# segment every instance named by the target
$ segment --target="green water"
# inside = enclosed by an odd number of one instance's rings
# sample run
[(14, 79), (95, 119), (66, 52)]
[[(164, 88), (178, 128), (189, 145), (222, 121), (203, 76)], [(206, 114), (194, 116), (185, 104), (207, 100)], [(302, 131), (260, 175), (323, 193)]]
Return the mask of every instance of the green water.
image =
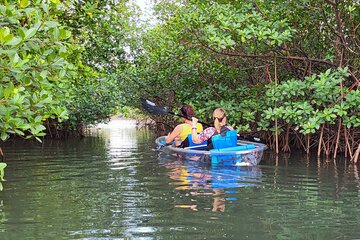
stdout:
[(277, 161), (271, 152), (266, 152), (259, 167), (247, 168), (217, 168), (207, 165), (165, 156), (154, 150), (154, 136), (145, 130), (136, 130), (130, 121), (116, 121), (95, 131), (86, 138), (61, 141), (46, 141), (42, 144), (25, 142), (7, 143), (3, 148), (7, 165), (0, 195), (0, 239), (132, 239), (360, 239), (360, 180), (358, 168), (341, 159), (337, 162), (311, 159), (299, 154), (280, 156)]

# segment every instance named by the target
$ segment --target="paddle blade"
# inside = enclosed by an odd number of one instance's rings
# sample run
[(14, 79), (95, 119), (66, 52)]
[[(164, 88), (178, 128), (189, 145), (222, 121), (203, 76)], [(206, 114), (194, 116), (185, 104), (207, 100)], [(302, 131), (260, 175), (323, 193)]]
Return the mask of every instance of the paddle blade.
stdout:
[(160, 115), (164, 115), (169, 113), (168, 109), (166, 107), (162, 107), (157, 105), (153, 102), (143, 98), (141, 98), (141, 104), (143, 109), (150, 113)]
[[(191, 118), (183, 115), (172, 112), (165, 107), (158, 106), (158, 105), (151, 101), (143, 98), (141, 98), (141, 104), (143, 109), (150, 113), (160, 115), (164, 115), (169, 114), (177, 116), (191, 120)], [(213, 125), (204, 122), (198, 121), (200, 123), (207, 126), (211, 126)]]

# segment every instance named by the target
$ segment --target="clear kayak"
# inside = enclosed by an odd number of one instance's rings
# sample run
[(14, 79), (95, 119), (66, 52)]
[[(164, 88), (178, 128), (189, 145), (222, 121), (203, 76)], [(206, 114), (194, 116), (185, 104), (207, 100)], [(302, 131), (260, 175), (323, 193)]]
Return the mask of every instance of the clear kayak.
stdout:
[(217, 149), (207, 150), (207, 144), (193, 146), (189, 147), (183, 148), (176, 147), (172, 145), (165, 145), (165, 135), (157, 138), (155, 142), (158, 148), (166, 154), (173, 155), (189, 160), (201, 161), (205, 161), (209, 162), (213, 165), (244, 166), (255, 166), (259, 164), (262, 158), (264, 150), (268, 149), (265, 144), (254, 142), (238, 140), (236, 146)]

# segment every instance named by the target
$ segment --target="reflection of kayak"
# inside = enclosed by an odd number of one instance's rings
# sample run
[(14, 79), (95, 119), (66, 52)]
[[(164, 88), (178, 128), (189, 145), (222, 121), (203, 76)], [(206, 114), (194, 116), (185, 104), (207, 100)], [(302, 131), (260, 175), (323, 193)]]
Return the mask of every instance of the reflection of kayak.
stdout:
[(196, 190), (196, 192), (191, 192), (191, 194), (200, 195), (212, 194), (208, 190), (224, 189), (227, 194), (236, 193), (236, 188), (247, 187), (259, 187), (262, 183), (262, 172), (260, 166), (234, 166), (208, 165), (198, 161), (182, 160), (175, 156), (169, 155), (165, 156), (159, 155), (163, 165), (169, 170), (168, 177), (177, 182), (172, 183), (179, 190)]
[(237, 140), (236, 146), (220, 148), (209, 150), (206, 149), (207, 145), (205, 144), (201, 145), (197, 145), (184, 148), (180, 148), (165, 144), (165, 136), (160, 136), (162, 137), (157, 138), (155, 142), (159, 149), (162, 149), (164, 153), (171, 155), (176, 155), (183, 158), (191, 160), (199, 160), (210, 161), (212, 165), (245, 166), (253, 166), (258, 165), (261, 160), (263, 153), (267, 148), (265, 144), (247, 141)]
[(220, 188), (224, 189), (229, 188), (245, 187), (254, 186), (258, 186), (261, 182), (261, 178), (262, 174), (261, 170), (259, 166), (245, 167), (240, 167), (237, 166), (233, 167), (212, 167), (210, 170), (212, 177), (212, 189)]

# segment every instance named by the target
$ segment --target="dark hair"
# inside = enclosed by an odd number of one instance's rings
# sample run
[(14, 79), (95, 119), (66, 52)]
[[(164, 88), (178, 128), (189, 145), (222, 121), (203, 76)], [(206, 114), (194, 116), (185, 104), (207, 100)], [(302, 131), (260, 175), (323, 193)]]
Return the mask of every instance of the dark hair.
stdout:
[(180, 110), (182, 116), (183, 115), (185, 118), (190, 119), (193, 117), (194, 117), (194, 111), (192, 107), (193, 106), (188, 105), (184, 105)]

